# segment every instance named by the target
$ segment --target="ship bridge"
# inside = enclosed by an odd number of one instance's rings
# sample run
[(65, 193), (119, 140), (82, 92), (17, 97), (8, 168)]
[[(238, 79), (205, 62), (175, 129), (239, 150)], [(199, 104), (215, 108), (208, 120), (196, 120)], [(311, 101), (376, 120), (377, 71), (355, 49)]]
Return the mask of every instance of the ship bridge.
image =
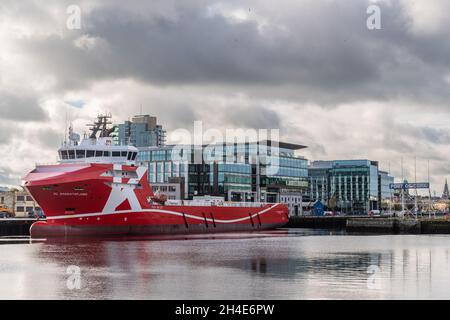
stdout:
[(58, 151), (60, 163), (119, 163), (131, 165), (135, 165), (138, 152), (136, 147), (129, 145), (114, 145), (111, 135), (113, 128), (108, 128), (107, 124), (112, 124), (109, 120), (110, 116), (99, 115), (97, 120), (94, 124), (90, 124), (92, 133), (87, 138), (86, 134), (80, 143), (80, 136), (73, 132), (72, 126), (69, 129), (69, 141), (64, 143), (62, 147)]

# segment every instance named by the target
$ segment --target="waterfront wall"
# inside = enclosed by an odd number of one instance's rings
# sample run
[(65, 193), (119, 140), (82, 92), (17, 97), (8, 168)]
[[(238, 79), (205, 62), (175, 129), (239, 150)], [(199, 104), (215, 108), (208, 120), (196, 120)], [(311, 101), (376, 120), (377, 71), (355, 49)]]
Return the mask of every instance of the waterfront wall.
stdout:
[(293, 228), (305, 228), (328, 229), (344, 229), (349, 232), (359, 232), (391, 234), (450, 234), (450, 220), (442, 218), (431, 219), (429, 218), (422, 218), (417, 220), (413, 219), (390, 218), (378, 217), (357, 217), (353, 216), (337, 217), (314, 217), (309, 216), (305, 217), (292, 217), (286, 227)]
[[(450, 234), (450, 220), (441, 218), (433, 219), (425, 218), (417, 220), (413, 219), (388, 218), (378, 217), (373, 218), (365, 216), (363, 217), (347, 216), (331, 217), (319, 217), (304, 216), (300, 217), (291, 217), (288, 224), (284, 227), (291, 228), (333, 229), (347, 230), (348, 232), (390, 234)], [(29, 235), (29, 229), (32, 223), (36, 221), (35, 219), (16, 219), (0, 219), (0, 236), (25, 236)]]
[(289, 223), (285, 226), (288, 228), (300, 228), (331, 229), (345, 229), (348, 217), (341, 216), (336, 216), (332, 217), (326, 216), (294, 216), (289, 218)]
[(32, 223), (36, 221), (36, 219), (29, 219), (13, 218), (9, 219), (8, 218), (4, 219), (0, 219), (0, 236), (25, 236), (29, 235), (29, 230)]
[(450, 221), (446, 220), (433, 220), (429, 219), (421, 222), (421, 233), (432, 234), (450, 234)]
[(387, 233), (400, 233), (417, 234), (421, 233), (421, 221), (417, 220), (407, 220), (391, 218), (371, 218), (367, 219), (348, 219), (346, 225), (346, 230), (350, 232), (364, 232)]

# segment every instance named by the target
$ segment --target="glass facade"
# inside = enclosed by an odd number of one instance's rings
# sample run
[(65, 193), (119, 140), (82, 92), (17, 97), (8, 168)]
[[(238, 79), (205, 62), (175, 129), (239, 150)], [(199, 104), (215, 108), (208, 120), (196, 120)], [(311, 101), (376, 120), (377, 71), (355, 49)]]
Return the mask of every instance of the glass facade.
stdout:
[(381, 171), (379, 171), (379, 196), (382, 200), (387, 199), (389, 199), (393, 196), (392, 191), (389, 187), (391, 183), (394, 183), (394, 177), (390, 176), (387, 172)]
[(395, 179), (386, 173), (378, 170), (378, 162), (367, 160), (341, 160), (339, 161), (321, 161), (313, 162), (309, 169), (309, 199), (314, 202), (318, 200), (322, 201), (327, 204), (330, 209), (335, 209), (346, 213), (363, 214), (370, 210), (375, 210), (380, 208), (380, 203), (389, 193), (389, 184)]
[[(174, 146), (139, 148), (138, 161), (147, 163), (149, 167), (149, 183), (168, 182), (171, 177), (183, 177), (185, 182), (185, 198), (191, 198), (197, 195), (205, 195), (224, 196), (227, 200), (244, 201), (263, 201), (269, 199), (262, 194), (269, 193), (276, 193), (286, 189), (297, 191), (302, 193), (307, 190), (308, 178), (307, 160), (294, 154), (294, 150), (283, 148), (268, 147), (255, 143), (237, 143), (233, 144), (218, 144), (200, 148), (200, 163), (196, 163), (196, 151), (193, 146)], [(280, 201), (277, 196), (273, 201)]]

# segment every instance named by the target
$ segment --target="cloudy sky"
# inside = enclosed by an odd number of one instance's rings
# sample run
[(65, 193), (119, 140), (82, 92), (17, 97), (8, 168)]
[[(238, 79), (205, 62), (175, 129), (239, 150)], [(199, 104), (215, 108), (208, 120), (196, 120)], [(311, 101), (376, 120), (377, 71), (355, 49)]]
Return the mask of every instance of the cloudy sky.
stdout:
[[(380, 166), (399, 177), (402, 156), (407, 179), (414, 180), (414, 156), (418, 159), (417, 180), (426, 180), (429, 159), (434, 191), (441, 194), (445, 177), (450, 175), (450, 32), (450, 2), (446, 0), (391, 0), (379, 1), (357, 0), (285, 0), (233, 1), (171, 0), (149, 1), (86, 1), (36, 1), (1, 0), (0, 8), (0, 185), (17, 185), (22, 176), (38, 162), (55, 162), (57, 149), (63, 139), (66, 116), (70, 118), (76, 130), (82, 133), (87, 123), (100, 112), (111, 111), (116, 121), (122, 121), (141, 110), (157, 116), (169, 132), (178, 128), (191, 129), (195, 120), (202, 120), (206, 128), (280, 128), (283, 140), (310, 146), (302, 154), (309, 159), (367, 158), (380, 161)], [(366, 23), (368, 6), (374, 3), (381, 9), (381, 30), (369, 30)], [(67, 29), (67, 7), (75, 3), (81, 10), (81, 29)]]

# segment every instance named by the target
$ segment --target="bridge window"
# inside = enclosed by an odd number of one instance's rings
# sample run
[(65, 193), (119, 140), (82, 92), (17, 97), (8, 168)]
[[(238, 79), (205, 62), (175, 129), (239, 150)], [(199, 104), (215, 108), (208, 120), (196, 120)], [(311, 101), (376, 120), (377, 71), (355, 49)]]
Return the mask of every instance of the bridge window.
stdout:
[(122, 151), (121, 154), (122, 157), (127, 157), (127, 151)]
[(69, 159), (75, 159), (75, 151), (73, 150), (68, 150), (68, 153)]
[(112, 154), (108, 151), (103, 151), (103, 156), (106, 157), (110, 157), (111, 155)]
[(137, 153), (135, 152), (133, 153), (132, 154), (132, 159), (130, 160), (135, 160), (137, 155)]
[(95, 151), (95, 157), (102, 157), (103, 155), (103, 151), (97, 151), (99, 150)]
[(79, 159), (81, 158), (85, 158), (85, 150), (76, 150), (76, 158)]
[(132, 152), (128, 152), (127, 160), (131, 160), (132, 156)]
[(95, 151), (93, 150), (87, 150), (86, 156), (87, 158), (94, 157), (95, 155)]
[(121, 156), (121, 152), (119, 151), (113, 151), (112, 154), (113, 157), (120, 157)]

